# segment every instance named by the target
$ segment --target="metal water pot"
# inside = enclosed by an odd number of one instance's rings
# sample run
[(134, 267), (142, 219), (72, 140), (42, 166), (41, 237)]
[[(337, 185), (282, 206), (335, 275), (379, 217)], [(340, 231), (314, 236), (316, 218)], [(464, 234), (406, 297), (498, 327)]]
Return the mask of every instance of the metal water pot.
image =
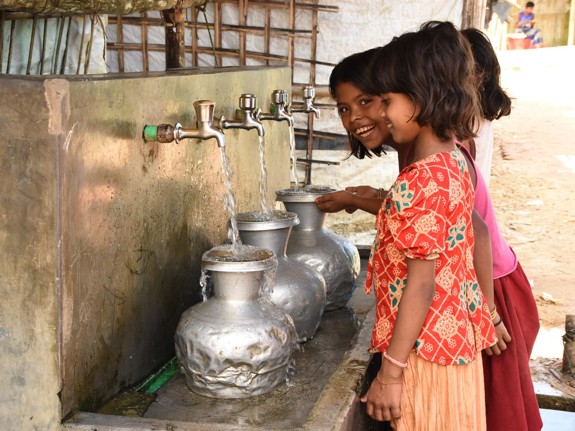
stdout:
[(286, 254), (286, 250), (292, 228), (299, 223), (297, 215), (286, 211), (274, 211), (269, 213), (261, 212), (249, 212), (237, 214), (236, 218), (240, 237), (243, 243), (272, 250), (278, 259), (278, 264), (270, 300), (282, 308), (293, 318), (298, 336), (298, 342), (305, 342), (313, 337), (320, 323), (324, 311), (326, 300), (326, 287), (324, 279), (316, 269), (292, 259)]
[(277, 266), (277, 259), (271, 250), (242, 245), (239, 253), (234, 253), (231, 244), (213, 248), (203, 255), (202, 266), (210, 275), (213, 281), (214, 294), (210, 299), (192, 306), (182, 314), (175, 335), (176, 355), (184, 371), (189, 389), (199, 395), (216, 398), (243, 398), (267, 393), (280, 383), (286, 381), (290, 359), (297, 345), (297, 335), (292, 318), (265, 296), (270, 271), (274, 271)]
[(276, 199), (284, 204), (287, 211), (296, 213), (300, 221), (299, 225), (293, 227), (286, 253), (293, 259), (313, 267), (323, 276), (326, 283), (326, 306), (325, 311), (335, 310), (346, 306), (356, 286), (356, 280), (360, 270), (360, 259), (358, 250), (351, 242), (323, 227), (327, 214), (322, 212), (315, 203), (316, 198), (333, 190), (327, 187), (309, 186), (304, 188), (280, 190), (276, 192)]

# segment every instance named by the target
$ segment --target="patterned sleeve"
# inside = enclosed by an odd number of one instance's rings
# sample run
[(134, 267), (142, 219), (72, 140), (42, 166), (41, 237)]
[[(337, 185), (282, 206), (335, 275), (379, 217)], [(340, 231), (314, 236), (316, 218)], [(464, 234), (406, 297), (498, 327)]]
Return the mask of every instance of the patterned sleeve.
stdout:
[(436, 259), (445, 250), (447, 235), (447, 225), (446, 214), (449, 204), (449, 186), (444, 184), (450, 181), (432, 168), (421, 167), (403, 173), (390, 191), (389, 212), (388, 222), (391, 234), (398, 249), (404, 252), (408, 258), (430, 260)]

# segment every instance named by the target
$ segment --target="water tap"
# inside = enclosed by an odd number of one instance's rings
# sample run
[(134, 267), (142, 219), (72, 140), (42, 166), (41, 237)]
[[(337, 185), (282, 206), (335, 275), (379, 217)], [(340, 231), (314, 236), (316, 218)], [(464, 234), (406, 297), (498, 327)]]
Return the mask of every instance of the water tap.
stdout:
[(255, 111), (257, 100), (255, 95), (249, 94), (242, 94), (239, 99), (240, 108), (236, 110), (235, 120), (227, 120), (222, 116), (220, 120), (220, 128), (224, 130), (234, 128), (238, 128), (246, 130), (256, 129), (259, 136), (264, 136), (265, 133), (264, 126), (258, 118), (259, 110)]
[(287, 121), (289, 125), (293, 127), (294, 122), (292, 116), (289, 112), (288, 99), (288, 94), (283, 90), (274, 90), (272, 93), (272, 98), (270, 106), (270, 113), (259, 113), (258, 117), (260, 121), (264, 120), (283, 121)]
[(193, 103), (196, 111), (197, 123), (196, 129), (187, 129), (178, 123), (174, 126), (167, 124), (161, 124), (157, 126), (153, 126), (145, 125), (143, 132), (143, 137), (145, 142), (153, 141), (163, 143), (169, 143), (174, 141), (179, 144), (182, 139), (193, 138), (204, 140), (211, 139), (216, 139), (218, 147), (225, 147), (225, 137), (222, 130), (212, 125), (213, 121), (215, 102), (208, 100), (200, 100)]
[(319, 119), (320, 115), (319, 109), (313, 105), (313, 103), (315, 96), (315, 88), (312, 86), (307, 86), (303, 88), (303, 95), (304, 101), (303, 105), (296, 108), (292, 107), (290, 111), (291, 114), (300, 112), (303, 113), (314, 113), (316, 119)]

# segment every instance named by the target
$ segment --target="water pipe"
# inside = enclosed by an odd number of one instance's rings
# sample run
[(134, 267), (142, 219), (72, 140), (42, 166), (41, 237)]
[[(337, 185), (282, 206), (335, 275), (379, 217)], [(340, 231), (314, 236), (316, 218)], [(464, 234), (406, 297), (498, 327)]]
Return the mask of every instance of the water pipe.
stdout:
[(145, 125), (143, 132), (143, 137), (145, 142), (152, 142), (169, 143), (174, 141), (179, 144), (182, 139), (193, 138), (204, 140), (211, 139), (216, 139), (218, 147), (225, 147), (225, 137), (221, 129), (213, 126), (213, 122), (215, 102), (208, 100), (200, 100), (193, 103), (196, 111), (197, 125), (197, 129), (188, 129), (184, 128), (178, 123), (174, 126), (167, 124), (161, 124), (157, 126)]
[(258, 118), (261, 121), (265, 120), (280, 121), (284, 121), (288, 122), (289, 126), (293, 127), (294, 123), (292, 115), (289, 113), (288, 100), (288, 94), (283, 90), (274, 90), (272, 93), (272, 98), (270, 106), (270, 113), (259, 113)]
[(259, 110), (255, 111), (257, 101), (256, 96), (249, 94), (242, 94), (239, 99), (240, 108), (236, 110), (235, 120), (227, 120), (222, 116), (220, 120), (220, 128), (224, 130), (227, 129), (237, 128), (246, 130), (255, 129), (260, 137), (265, 135), (265, 131), (262, 122), (258, 118)]

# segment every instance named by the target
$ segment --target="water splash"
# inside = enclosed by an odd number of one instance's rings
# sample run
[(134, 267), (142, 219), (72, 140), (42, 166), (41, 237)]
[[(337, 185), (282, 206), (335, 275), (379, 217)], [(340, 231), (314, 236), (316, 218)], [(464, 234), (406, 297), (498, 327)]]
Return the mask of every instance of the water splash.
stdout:
[(199, 283), (200, 283), (201, 290), (202, 294), (202, 298), (204, 302), (207, 301), (209, 294), (208, 296), (208, 291), (207, 284), (209, 277), (208, 273), (206, 270), (202, 270)]
[(224, 201), (225, 209), (230, 213), (230, 225), (228, 229), (228, 239), (231, 241), (234, 252), (238, 252), (242, 243), (239, 234), (236, 218), (236, 205), (235, 198), (232, 191), (231, 184), (231, 180), (232, 172), (230, 167), (225, 149), (225, 147), (220, 147), (221, 155), (221, 163), (225, 176), (224, 182), (226, 187), (226, 192), (224, 196)]
[(267, 199), (267, 171), (265, 163), (265, 136), (259, 136), (259, 153), (261, 169), (260, 178), (260, 185), (261, 205), (263, 213), (268, 213), (269, 209)]
[(290, 140), (290, 154), (291, 176), (291, 181), (294, 185), (293, 188), (297, 190), (299, 186), (299, 182), (297, 174), (296, 164), (295, 143), (295, 133), (294, 126), (290, 124), (289, 128)]
[(277, 190), (276, 193), (277, 196), (290, 196), (312, 194), (323, 194), (330, 193), (336, 191), (336, 190), (328, 186), (314, 185), (307, 185), (296, 190), (292, 189), (287, 189)]

